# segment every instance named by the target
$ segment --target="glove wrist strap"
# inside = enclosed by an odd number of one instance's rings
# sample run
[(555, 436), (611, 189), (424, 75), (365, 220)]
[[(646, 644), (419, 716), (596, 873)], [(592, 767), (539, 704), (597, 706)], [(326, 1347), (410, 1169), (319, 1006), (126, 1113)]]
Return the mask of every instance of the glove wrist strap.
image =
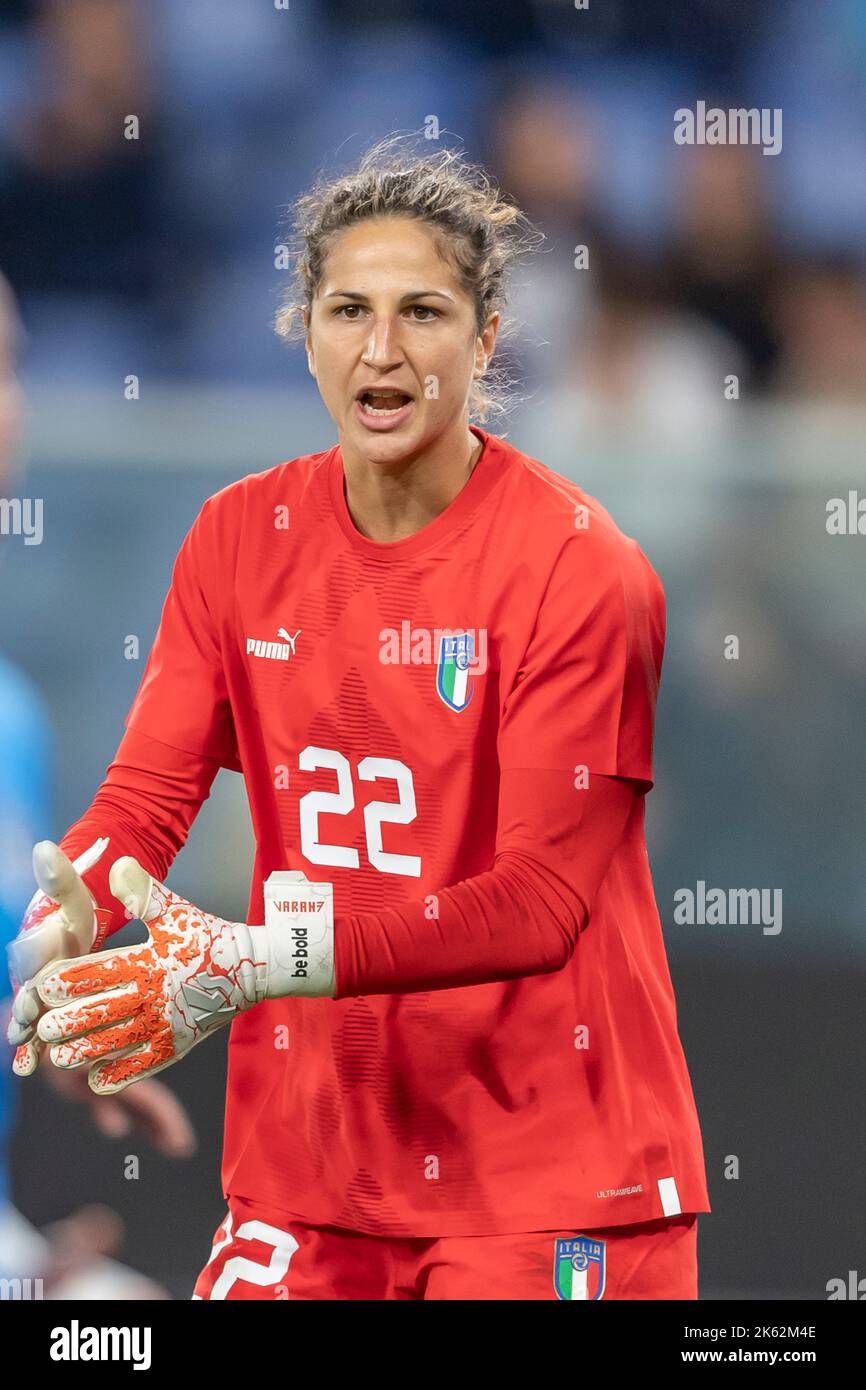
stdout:
[(333, 997), (335, 988), (333, 887), (330, 883), (310, 883), (301, 871), (274, 871), (264, 883), (265, 925), (249, 927), (256, 974), (257, 1001), (295, 996), (310, 997)]

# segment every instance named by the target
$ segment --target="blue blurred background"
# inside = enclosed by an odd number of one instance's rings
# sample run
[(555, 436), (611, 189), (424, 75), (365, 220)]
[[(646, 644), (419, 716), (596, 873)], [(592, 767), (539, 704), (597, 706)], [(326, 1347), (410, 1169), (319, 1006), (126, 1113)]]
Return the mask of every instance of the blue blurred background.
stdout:
[[(42, 544), (0, 534), (0, 653), (20, 674), (53, 739), (50, 786), (32, 838), (10, 829), (4, 870), (10, 916), (33, 891), (21, 869), (24, 841), (61, 834), (84, 811), (115, 752), (153, 635), (178, 546), (204, 499), (231, 480), (335, 442), (302, 350), (281, 343), (270, 328), (286, 274), (275, 266), (287, 207), (321, 170), (338, 172), (380, 136), (440, 122), (440, 139), (484, 164), (548, 238), (520, 271), (511, 296), (512, 329), (502, 345), (518, 398), (508, 420), (486, 424), (597, 496), (647, 553), (668, 591), (668, 637), (657, 726), (656, 785), (647, 803), (650, 856), (706, 1146), (714, 1213), (701, 1221), (703, 1297), (825, 1297), (825, 1282), (863, 1261), (862, 1116), (866, 765), (866, 535), (828, 535), (827, 501), (866, 488), (866, 7), (857, 1), (610, 0), (579, 12), (569, 0), (515, 0), (486, 4), (295, 0), (284, 10), (267, 0), (0, 0), (0, 265), (19, 302), (27, 428), (0, 493), (45, 499)], [(151, 1157), (132, 1197), (115, 1148), (37, 1083), (23, 1087), (12, 1183), (16, 1205), (37, 1225), (97, 1193), (124, 1214), (127, 1258), (185, 1298), (222, 1212), (218, 1178), (224, 1061), (217, 1045), (169, 1074), (195, 1115), (203, 1143), (193, 1166)], [(241, 777), (222, 772), (169, 882), (231, 918), (245, 912), (253, 850)], [(676, 146), (673, 111), (696, 104), (782, 109), (783, 148)], [(697, 884), (782, 889), (783, 929), (676, 924), (673, 893)], [(69, 1154), (63, 1177), (36, 1181), (31, 1154), (47, 1114)], [(740, 660), (723, 658), (726, 635), (740, 636)], [(729, 1154), (741, 1156), (739, 1181), (723, 1178)], [(124, 659), (127, 635), (141, 638), (140, 660)], [(589, 246), (589, 269), (574, 268), (575, 246)], [(130, 114), (140, 119), (139, 139), (122, 138)], [(127, 376), (140, 378), (140, 399), (125, 399)]]

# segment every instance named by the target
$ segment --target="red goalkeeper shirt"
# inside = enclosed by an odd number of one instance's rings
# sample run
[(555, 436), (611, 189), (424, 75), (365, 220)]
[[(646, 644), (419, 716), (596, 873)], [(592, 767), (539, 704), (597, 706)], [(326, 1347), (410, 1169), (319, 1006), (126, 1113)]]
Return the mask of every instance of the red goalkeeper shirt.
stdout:
[[(336, 999), (270, 1001), (238, 1017), (231, 1027), (222, 1188), (310, 1220), (390, 1236), (475, 1235), (634, 1223), (709, 1208), (699, 1125), (683, 1050), (644, 837), (644, 794), (652, 785), (652, 732), (664, 637), (663, 587), (643, 554), (593, 498), (498, 437), (474, 428), (485, 447), (465, 487), (439, 517), (407, 540), (377, 544), (356, 530), (346, 504), (340, 446), (243, 478), (208, 499), (182, 544), (157, 633), (116, 760), (91, 808), (62, 841), (72, 855), (100, 834), (114, 836), (109, 861), (128, 851), (162, 879), (220, 765), (244, 773), (257, 845), (247, 920), (264, 921), (263, 882), (273, 870), (301, 868), (309, 879), (334, 883)], [(87, 876), (105, 906), (107, 865)]]

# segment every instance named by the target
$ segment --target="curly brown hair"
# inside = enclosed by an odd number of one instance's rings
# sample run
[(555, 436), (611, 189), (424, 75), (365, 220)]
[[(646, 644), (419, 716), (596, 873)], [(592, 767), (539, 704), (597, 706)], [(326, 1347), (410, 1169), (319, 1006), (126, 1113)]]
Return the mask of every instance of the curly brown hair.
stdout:
[[(519, 255), (536, 248), (544, 238), (514, 203), (506, 199), (481, 165), (468, 162), (458, 150), (418, 151), (413, 144), (419, 137), (394, 134), (369, 147), (355, 167), (335, 178), (321, 174), (310, 191), (300, 196), (288, 210), (288, 245), (294, 269), (293, 279), (281, 301), (273, 323), (276, 333), (286, 341), (305, 338), (304, 310), (309, 311), (323, 275), (326, 256), (335, 235), (365, 218), (406, 215), (433, 227), (438, 253), (454, 267), (459, 284), (474, 301), (477, 332), (481, 334), (492, 313), (505, 310), (508, 274)], [(484, 377), (474, 380), (470, 394), (470, 417), (484, 423), (492, 414), (503, 415), (513, 402), (507, 369), (490, 365)], [(499, 341), (514, 325), (502, 318)]]

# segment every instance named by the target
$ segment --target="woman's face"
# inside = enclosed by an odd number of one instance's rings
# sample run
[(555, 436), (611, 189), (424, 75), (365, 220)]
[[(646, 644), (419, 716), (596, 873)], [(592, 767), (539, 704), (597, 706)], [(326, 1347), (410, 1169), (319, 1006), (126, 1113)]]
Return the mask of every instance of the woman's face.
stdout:
[[(472, 375), (481, 376), (493, 349), (500, 316), (495, 313), (481, 336), (477, 336), (473, 300), (458, 284), (453, 268), (439, 256), (430, 231), (419, 221), (404, 217), (365, 219), (334, 237), (307, 325), (308, 362), (326, 407), (338, 427), (342, 443), (373, 462), (390, 463), (418, 453), (451, 429), (465, 434)], [(372, 387), (400, 391), (402, 395), (369, 403), (361, 394)]]

